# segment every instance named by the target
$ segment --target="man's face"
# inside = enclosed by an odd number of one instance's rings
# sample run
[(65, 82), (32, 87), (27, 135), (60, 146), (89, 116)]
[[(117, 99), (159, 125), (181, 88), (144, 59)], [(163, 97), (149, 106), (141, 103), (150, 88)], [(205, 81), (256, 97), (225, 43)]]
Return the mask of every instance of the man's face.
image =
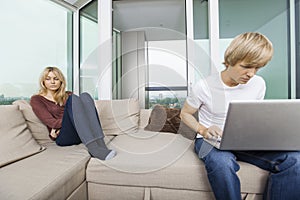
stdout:
[(255, 67), (247, 65), (247, 64), (243, 62), (239, 62), (233, 66), (228, 66), (227, 71), (230, 79), (230, 83), (231, 81), (232, 85), (245, 84), (254, 76), (261, 67), (259, 67), (255, 66)]

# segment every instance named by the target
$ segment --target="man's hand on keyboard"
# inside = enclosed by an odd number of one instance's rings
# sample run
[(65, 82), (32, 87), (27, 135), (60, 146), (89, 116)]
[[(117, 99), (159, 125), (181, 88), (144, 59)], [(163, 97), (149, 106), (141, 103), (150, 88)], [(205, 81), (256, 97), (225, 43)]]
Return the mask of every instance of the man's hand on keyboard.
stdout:
[(203, 135), (204, 138), (209, 139), (214, 139), (212, 138), (218, 139), (218, 137), (220, 141), (222, 135), (222, 131), (218, 126), (214, 125), (213, 125), (211, 126), (204, 131), (202, 135)]

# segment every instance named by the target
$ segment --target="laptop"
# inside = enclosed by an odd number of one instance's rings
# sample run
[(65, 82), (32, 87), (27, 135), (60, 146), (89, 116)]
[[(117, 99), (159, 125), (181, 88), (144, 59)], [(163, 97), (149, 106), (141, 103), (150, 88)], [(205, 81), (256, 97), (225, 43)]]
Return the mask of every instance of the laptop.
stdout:
[(214, 146), (222, 150), (248, 150), (287, 151), (300, 150), (300, 100), (295, 99), (291, 100), (286, 99), (284, 100), (266, 100), (244, 101), (234, 101), (229, 104), (227, 115), (223, 132), (222, 138), (215, 138), (211, 140), (205, 140)]

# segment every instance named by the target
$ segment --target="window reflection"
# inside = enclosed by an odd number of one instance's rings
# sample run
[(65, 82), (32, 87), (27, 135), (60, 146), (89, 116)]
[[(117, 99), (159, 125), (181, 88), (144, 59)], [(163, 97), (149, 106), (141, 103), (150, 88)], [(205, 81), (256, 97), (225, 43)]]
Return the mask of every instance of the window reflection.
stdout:
[(181, 108), (183, 105), (187, 95), (187, 91), (150, 91), (149, 94), (149, 98), (148, 102), (149, 108), (152, 108), (157, 104), (163, 105), (168, 108)]
[(91, 94), (95, 98), (97, 98), (96, 86), (97, 74), (95, 71), (97, 71), (97, 52), (99, 34), (98, 23), (98, 14), (97, 16), (98, 8), (98, 0), (94, 0), (85, 6), (80, 10), (80, 92), (87, 92)]
[(37, 93), (39, 88), (38, 81), (42, 70), (47, 66), (58, 66), (66, 76), (68, 90), (72, 90), (72, 43), (71, 27), (67, 25), (72, 24), (72, 13), (64, 8), (50, 1), (38, 0), (23, 1), (17, 0), (11, 0), (1, 4), (0, 9), (0, 22), (1, 26), (0, 37), (1, 70), (0, 77), (0, 104), (10, 104), (17, 99), (23, 99), (28, 100), (33, 94)]

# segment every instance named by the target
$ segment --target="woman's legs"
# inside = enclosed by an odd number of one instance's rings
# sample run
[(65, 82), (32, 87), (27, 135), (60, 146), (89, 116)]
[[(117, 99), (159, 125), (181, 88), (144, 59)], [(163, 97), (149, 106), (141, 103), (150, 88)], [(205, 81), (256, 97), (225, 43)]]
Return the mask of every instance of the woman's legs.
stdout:
[(87, 92), (80, 94), (80, 98), (83, 103), (84, 109), (89, 113), (87, 116), (89, 120), (87, 121), (89, 121), (92, 132), (95, 136), (96, 137), (100, 139), (96, 140), (96, 141), (100, 146), (104, 146), (106, 147), (105, 143), (103, 139), (105, 137), (103, 131), (99, 117), (95, 106), (94, 100)]
[(94, 101), (91, 96), (87, 93), (82, 93), (81, 95), (80, 93), (80, 98), (83, 104), (83, 106), (88, 115), (87, 114), (89, 124), (93, 132), (92, 132), (95, 137), (104, 138), (104, 135), (99, 118), (94, 102)]
[(62, 121), (62, 127), (58, 136), (55, 141), (57, 145), (62, 146), (67, 146), (71, 145), (80, 144), (81, 142), (81, 140), (78, 135), (74, 125), (73, 113), (72, 108), (72, 96), (70, 96), (67, 100), (64, 111), (64, 113)]
[[(60, 133), (56, 139), (56, 144), (60, 146), (66, 146), (78, 144), (82, 143), (86, 145), (90, 154), (94, 157), (98, 158), (102, 160), (107, 160), (115, 156), (116, 152), (107, 148), (103, 140), (104, 136), (98, 116), (94, 105), (94, 101), (85, 102), (87, 100), (82, 101), (79, 97), (73, 94), (68, 99), (66, 103), (62, 123), (62, 127)], [(85, 100), (88, 95), (87, 93), (83, 95)]]
[(238, 177), (236, 173), (240, 168), (235, 158), (234, 154), (228, 151), (221, 151), (215, 148), (211, 145), (204, 141), (202, 137), (195, 140), (195, 151), (200, 159), (205, 163), (207, 173), (210, 184), (216, 199), (219, 200), (227, 199), (234, 200), (241, 200), (240, 182)]
[(95, 108), (94, 101), (87, 93), (85, 93), (79, 97), (75, 95), (72, 95), (72, 104), (73, 110), (74, 126), (81, 140), (86, 146), (91, 155), (98, 158), (102, 160), (106, 160), (111, 158), (115, 156), (116, 152), (107, 148), (103, 140), (104, 136), (97, 112)]

